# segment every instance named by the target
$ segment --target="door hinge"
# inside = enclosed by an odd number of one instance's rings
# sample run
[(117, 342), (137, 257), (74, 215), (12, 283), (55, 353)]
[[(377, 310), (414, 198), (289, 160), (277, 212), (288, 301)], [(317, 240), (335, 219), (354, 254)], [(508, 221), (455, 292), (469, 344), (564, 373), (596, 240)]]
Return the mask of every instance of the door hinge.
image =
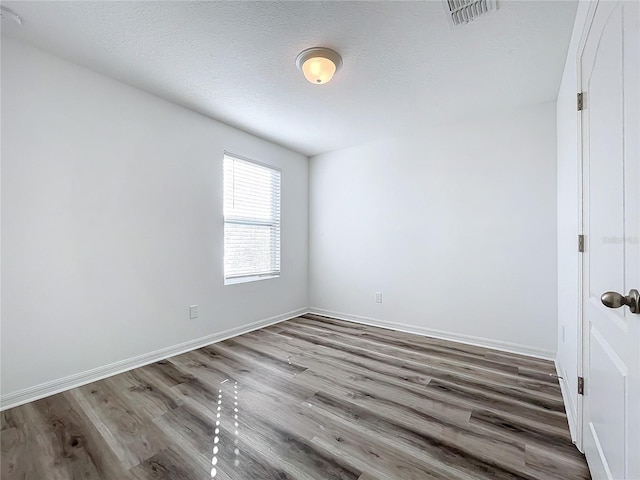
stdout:
[(584, 378), (582, 377), (578, 377), (578, 394), (580, 395), (584, 395)]
[(582, 253), (584, 253), (585, 249), (584, 251), (585, 236), (581, 234), (579, 235), (578, 236), (578, 251)]
[(582, 111), (584, 107), (583, 97), (584, 99), (584, 97), (582, 92), (578, 92), (580, 93), (577, 93), (577, 109), (578, 111)]

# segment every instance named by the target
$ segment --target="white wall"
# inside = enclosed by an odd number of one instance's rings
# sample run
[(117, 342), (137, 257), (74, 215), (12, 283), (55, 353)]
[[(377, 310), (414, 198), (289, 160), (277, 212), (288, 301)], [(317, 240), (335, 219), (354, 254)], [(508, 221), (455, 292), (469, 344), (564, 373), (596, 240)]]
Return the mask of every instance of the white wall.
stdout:
[(563, 391), (571, 433), (575, 440), (578, 411), (578, 401), (577, 386), (580, 337), (579, 316), (580, 291), (579, 286), (579, 254), (577, 250), (577, 237), (580, 232), (579, 219), (580, 201), (579, 194), (580, 172), (579, 168), (580, 160), (578, 150), (579, 128), (579, 115), (576, 108), (576, 95), (579, 90), (577, 76), (577, 50), (589, 5), (589, 2), (580, 2), (568, 51), (561, 84), (557, 100), (557, 188), (558, 274), (558, 344), (557, 363), (562, 378)]
[[(313, 311), (383, 324), (480, 343), (553, 358), (556, 350), (557, 327), (556, 256), (556, 145), (555, 103), (545, 103), (423, 132), (419, 135), (324, 154), (310, 159), (310, 302)], [(383, 292), (383, 304), (374, 303), (374, 292)]]
[[(2, 38), (2, 300), (2, 396), (136, 356), (296, 310), (308, 306), (308, 190), (308, 158), (15, 41)], [(282, 276), (278, 279), (223, 287), (222, 157), (224, 149), (282, 168)], [(199, 319), (188, 320), (188, 305), (200, 304)]]

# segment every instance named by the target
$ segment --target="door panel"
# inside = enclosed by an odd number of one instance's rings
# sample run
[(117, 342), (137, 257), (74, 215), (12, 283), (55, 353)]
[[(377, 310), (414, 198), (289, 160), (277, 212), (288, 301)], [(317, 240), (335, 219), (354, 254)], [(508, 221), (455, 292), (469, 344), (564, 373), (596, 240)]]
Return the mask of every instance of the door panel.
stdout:
[(583, 258), (583, 311), (585, 396), (583, 406), (583, 445), (594, 479), (640, 480), (640, 414), (640, 315), (633, 314), (628, 307), (609, 309), (602, 304), (600, 297), (605, 291), (615, 291), (626, 295), (630, 288), (640, 289), (639, 246), (638, 237), (640, 201), (638, 109), (639, 27), (640, 10), (637, 2), (620, 1), (616, 2), (602, 1), (597, 3), (588, 20), (587, 33), (579, 61), (581, 88), (585, 97), (585, 108), (582, 113), (583, 229), (586, 239), (586, 246)]
[(606, 409), (596, 408), (592, 409), (591, 423), (590, 427), (595, 438), (596, 445), (601, 449), (611, 472), (611, 478), (624, 479), (624, 449), (619, 447), (625, 443), (625, 422), (624, 413), (627, 409), (626, 403), (627, 381), (627, 369), (624, 362), (596, 329), (592, 327), (591, 337), (592, 341), (590, 355), (591, 364), (590, 377), (592, 388), (590, 392), (592, 405), (607, 405)]
[(622, 291), (624, 287), (624, 245), (616, 240), (624, 236), (623, 156), (622, 57), (623, 46), (621, 25), (622, 5), (617, 6), (604, 26), (600, 43), (595, 50), (592, 69), (586, 79), (586, 87), (588, 106), (586, 112), (590, 134), (588, 171), (593, 180), (589, 185), (589, 249), (588, 254), (593, 274), (588, 276), (589, 296), (592, 304), (607, 314), (623, 318), (624, 311), (607, 309), (600, 303), (600, 295), (607, 290)]

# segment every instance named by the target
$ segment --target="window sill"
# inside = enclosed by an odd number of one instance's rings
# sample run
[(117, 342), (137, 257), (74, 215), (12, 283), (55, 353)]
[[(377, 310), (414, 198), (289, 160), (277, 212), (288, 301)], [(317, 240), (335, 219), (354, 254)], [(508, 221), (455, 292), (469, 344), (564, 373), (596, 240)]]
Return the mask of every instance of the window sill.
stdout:
[(253, 282), (262, 280), (266, 280), (275, 278), (279, 278), (280, 274), (276, 274), (272, 275), (261, 275), (242, 277), (226, 279), (224, 281), (224, 285), (231, 285), (245, 283)]

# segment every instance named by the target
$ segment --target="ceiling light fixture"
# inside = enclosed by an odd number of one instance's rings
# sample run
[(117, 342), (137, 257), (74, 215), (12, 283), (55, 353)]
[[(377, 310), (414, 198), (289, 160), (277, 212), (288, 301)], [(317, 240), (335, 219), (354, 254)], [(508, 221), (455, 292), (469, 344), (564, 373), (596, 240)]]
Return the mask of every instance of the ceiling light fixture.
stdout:
[(338, 53), (328, 48), (314, 47), (303, 51), (296, 57), (296, 65), (302, 72), (307, 80), (314, 84), (324, 84), (330, 81), (335, 73), (342, 67), (342, 58)]
[(22, 20), (20, 16), (10, 9), (4, 6), (0, 6), (0, 17), (4, 20), (8, 20), (13, 22), (20, 26), (22, 25)]

